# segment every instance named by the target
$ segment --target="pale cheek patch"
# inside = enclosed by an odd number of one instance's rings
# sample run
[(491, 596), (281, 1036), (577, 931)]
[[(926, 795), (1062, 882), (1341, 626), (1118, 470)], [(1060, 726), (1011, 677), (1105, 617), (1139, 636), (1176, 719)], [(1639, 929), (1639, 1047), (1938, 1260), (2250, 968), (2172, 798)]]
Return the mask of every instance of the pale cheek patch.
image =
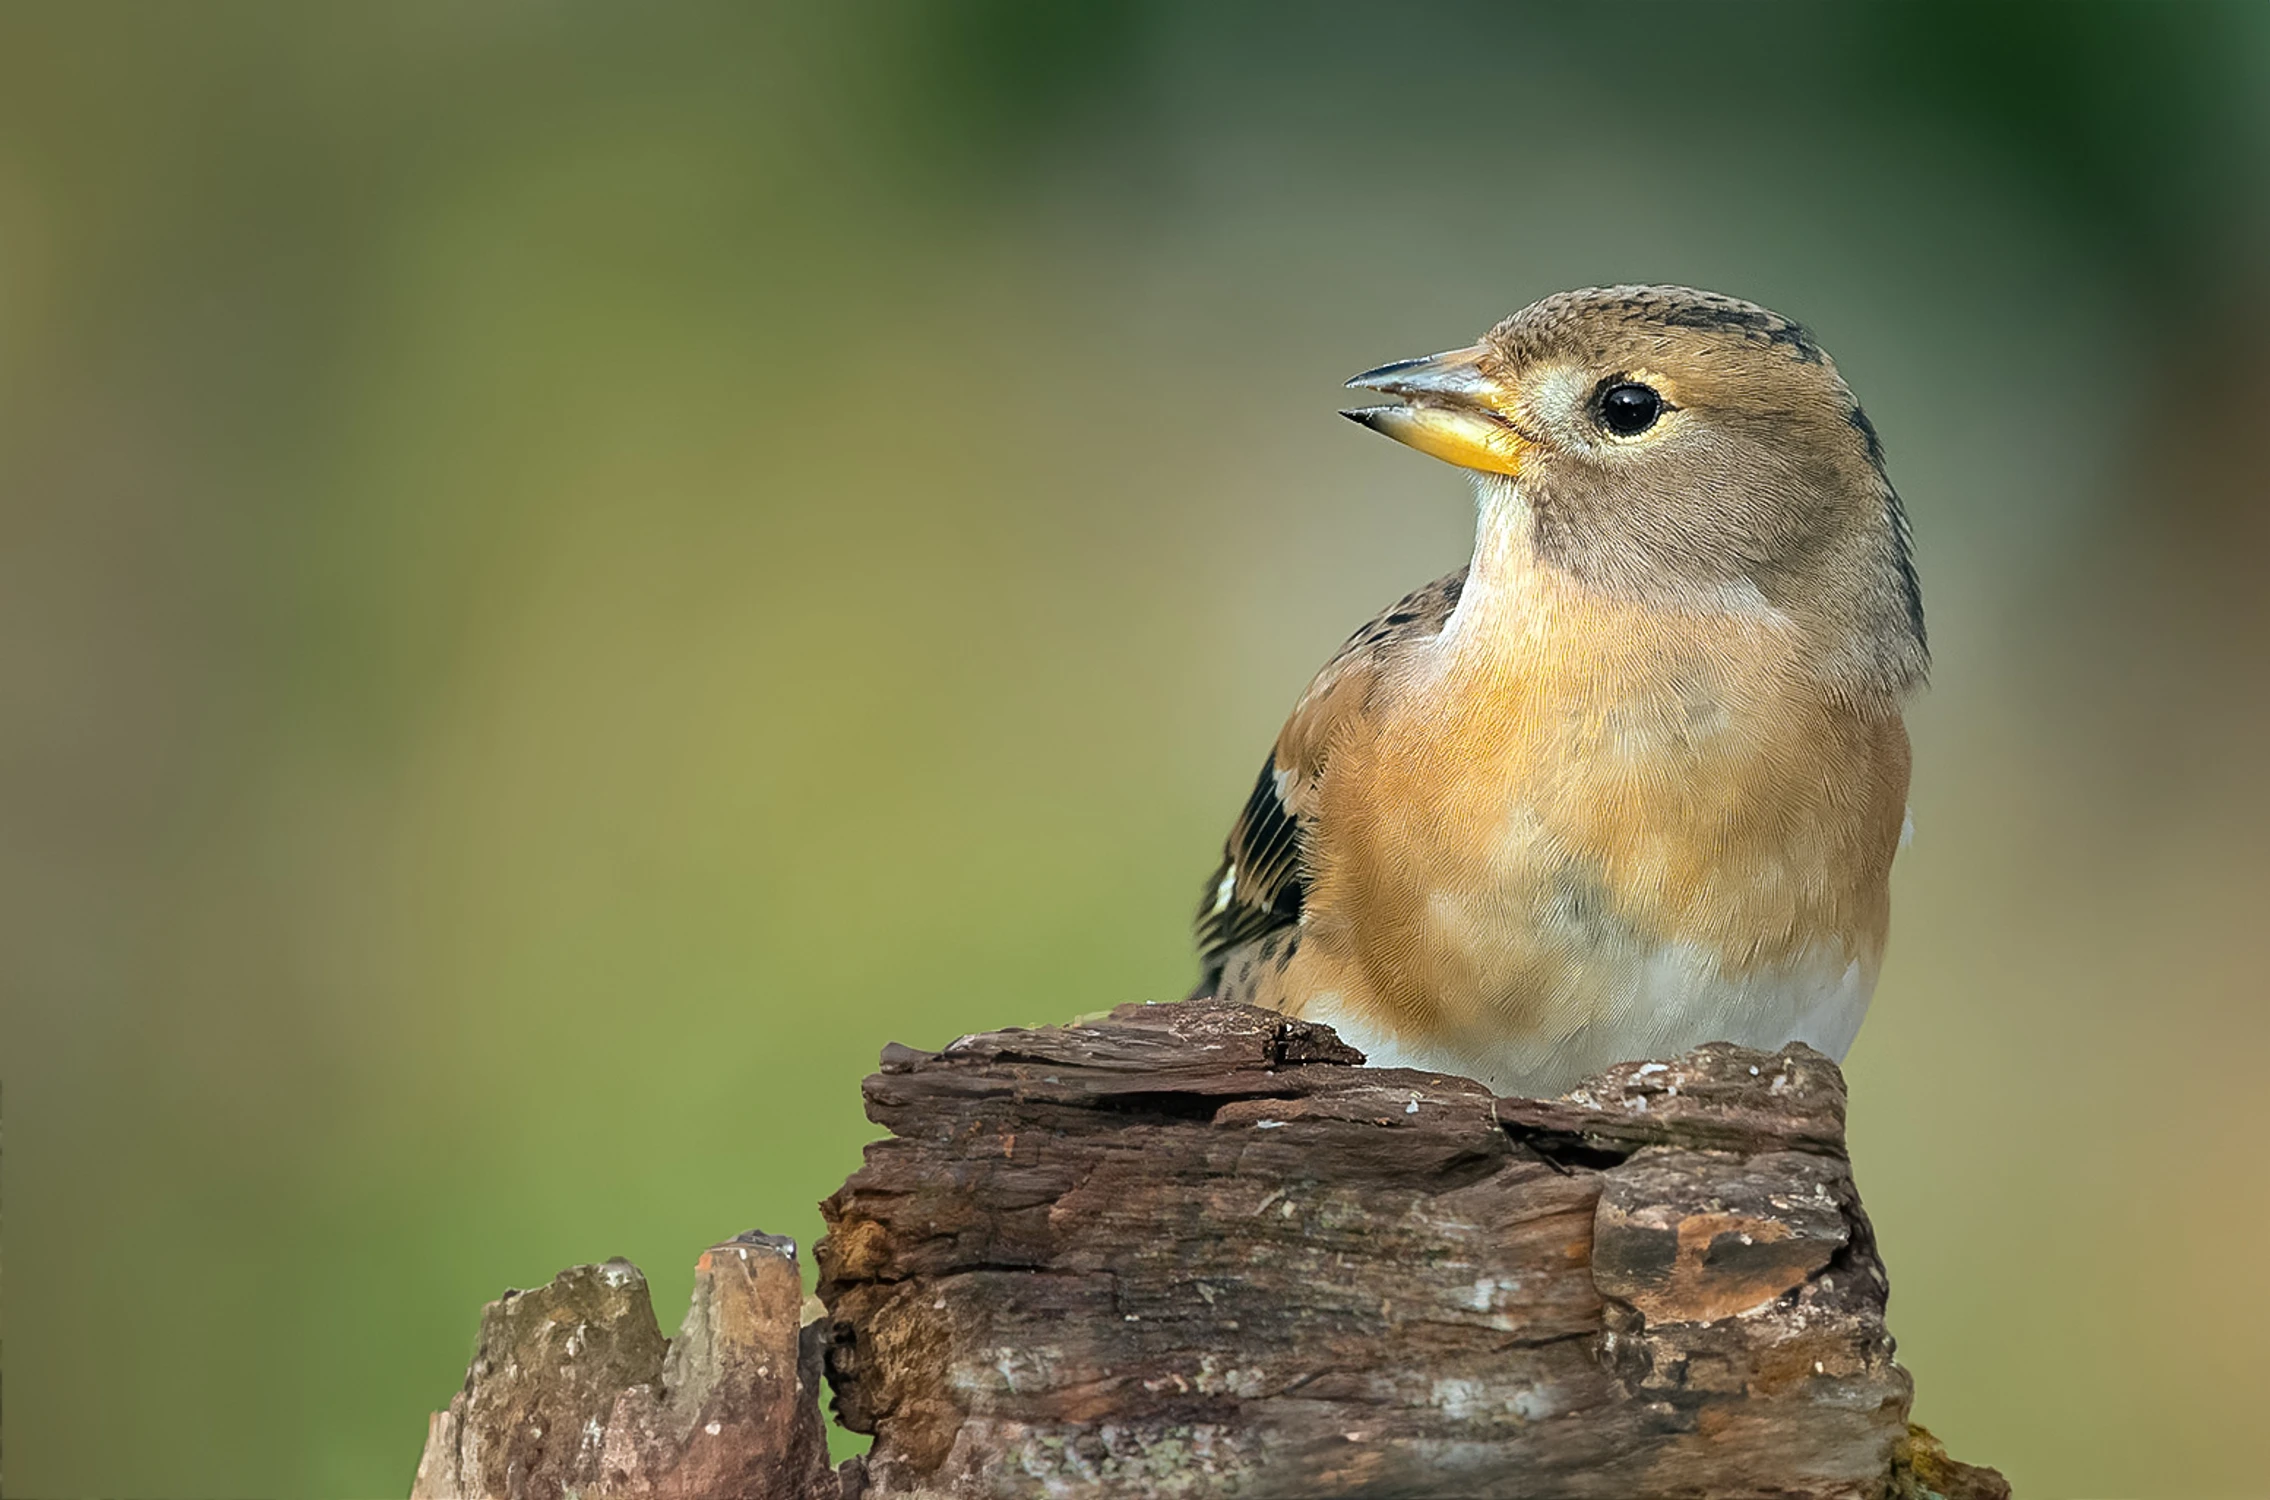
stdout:
[(1558, 365), (1536, 373), (1522, 381), (1523, 413), (1546, 427), (1565, 430), (1575, 426), (1582, 418), (1583, 408), (1595, 382), (1593, 376), (1573, 365)]

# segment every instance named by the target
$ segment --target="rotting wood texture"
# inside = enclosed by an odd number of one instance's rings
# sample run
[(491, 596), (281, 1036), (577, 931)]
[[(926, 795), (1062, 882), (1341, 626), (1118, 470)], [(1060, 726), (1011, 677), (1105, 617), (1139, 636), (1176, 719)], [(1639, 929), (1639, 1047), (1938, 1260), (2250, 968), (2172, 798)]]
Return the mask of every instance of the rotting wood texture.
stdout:
[(752, 1232), (708, 1249), (698, 1262), (691, 1306), (678, 1338), (665, 1342), (657, 1327), (645, 1279), (627, 1260), (570, 1268), (543, 1288), (509, 1293), (486, 1308), (467, 1382), (446, 1409), (433, 1415), (412, 1491), (413, 1500), (599, 1500), (599, 1496), (654, 1500), (839, 1500), (842, 1485), (830, 1467), (818, 1404), (818, 1326), (805, 1330), (795, 1244)]
[(1907, 1423), (1912, 1388), (1883, 1323), (1887, 1284), (1844, 1152), (1844, 1082), (1831, 1061), (1801, 1045), (1768, 1054), (1715, 1045), (1670, 1061), (1620, 1065), (1557, 1101), (1503, 1100), (1469, 1079), (1368, 1067), (1327, 1029), (1241, 1006), (1124, 1006), (1101, 1023), (967, 1036), (936, 1055), (894, 1046), (865, 1086), (869, 1116), (892, 1132), (824, 1208), (820, 1295), (831, 1317), (827, 1367), (845, 1425), (874, 1435), (864, 1493), (882, 1496), (1366, 1495), (1988, 1497), (2008, 1493), (1997, 1475), (1953, 1462)]
[[(582, 1267), (489, 1305), (464, 1387), (432, 1421), (413, 1496), (529, 1500), (1227, 1496), (1822, 1497), (1852, 1500), (2008, 1500), (1999, 1475), (1959, 1463), (1907, 1419), (1911, 1388), (1883, 1324), (1886, 1283), (1844, 1154), (1844, 1083), (1829, 1060), (1801, 1046), (1764, 1054), (1722, 1046), (1611, 1070), (1556, 1101), (1498, 1099), (1467, 1079), (1367, 1067), (1327, 1029), (1240, 1006), (1125, 1006), (1102, 1023), (968, 1036), (935, 1055), (893, 1046), (865, 1087), (870, 1115), (892, 1132), (823, 1209), (829, 1232), (817, 1249), (827, 1314), (803, 1325), (793, 1243), (753, 1232), (704, 1252), (684, 1330), (663, 1341), (641, 1275), (625, 1261)], [(876, 1439), (869, 1455), (829, 1470), (817, 1404), (823, 1349), (841, 1418)]]

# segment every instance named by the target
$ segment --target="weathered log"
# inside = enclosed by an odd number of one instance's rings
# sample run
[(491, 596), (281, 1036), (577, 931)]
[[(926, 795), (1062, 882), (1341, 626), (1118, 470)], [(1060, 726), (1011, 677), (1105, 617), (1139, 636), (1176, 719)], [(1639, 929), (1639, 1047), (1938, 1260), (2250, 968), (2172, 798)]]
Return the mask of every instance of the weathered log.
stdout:
[(842, 1421), (876, 1438), (864, 1467), (868, 1496), (1368, 1495), (1986, 1497), (2008, 1493), (1993, 1472), (1957, 1464), (1907, 1423), (1912, 1388), (1883, 1322), (1887, 1283), (1844, 1153), (1844, 1082), (1832, 1062), (1802, 1045), (1767, 1054), (1714, 1045), (1673, 1060), (1618, 1066), (1558, 1101), (1502, 1100), (1468, 1079), (1370, 1067), (1324, 1028), (1239, 1006), (1124, 1006), (1103, 1023), (968, 1036), (935, 1055), (894, 1046), (865, 1088), (870, 1117), (892, 1132), (824, 1208), (820, 1294), (831, 1316), (828, 1370)]
[[(802, 1327), (793, 1243), (752, 1233), (705, 1252), (684, 1331), (665, 1345), (639, 1273), (624, 1261), (579, 1268), (488, 1307), (466, 1386), (432, 1422), (414, 1496), (852, 1499), (903, 1496), (1239, 1496), (1840, 1497), (1844, 1500), (2007, 1500), (1999, 1475), (1958, 1463), (1907, 1418), (1911, 1387), (1883, 1323), (1887, 1285), (1844, 1153), (1844, 1084), (1833, 1063), (1802, 1046), (1765, 1054), (1721, 1046), (1610, 1070), (1559, 1100), (1499, 1099), (1468, 1079), (1368, 1067), (1327, 1029), (1236, 1006), (1125, 1006), (1102, 1023), (965, 1037), (936, 1055), (893, 1046), (865, 1087), (870, 1116), (893, 1132), (823, 1209), (821, 1318)], [(841, 1419), (876, 1438), (870, 1455), (829, 1472), (816, 1404), (824, 1345)]]
[(412, 1500), (554, 1500), (629, 1497), (657, 1500), (762, 1496), (762, 1500), (838, 1500), (842, 1487), (830, 1467), (819, 1407), (820, 1324), (802, 1328), (803, 1295), (793, 1241), (752, 1232), (710, 1248), (699, 1259), (691, 1305), (678, 1338), (665, 1342), (657, 1326), (644, 1277), (626, 1260), (573, 1267), (539, 1290), (509, 1292), (486, 1308), (467, 1381), (445, 1411), (433, 1414)]

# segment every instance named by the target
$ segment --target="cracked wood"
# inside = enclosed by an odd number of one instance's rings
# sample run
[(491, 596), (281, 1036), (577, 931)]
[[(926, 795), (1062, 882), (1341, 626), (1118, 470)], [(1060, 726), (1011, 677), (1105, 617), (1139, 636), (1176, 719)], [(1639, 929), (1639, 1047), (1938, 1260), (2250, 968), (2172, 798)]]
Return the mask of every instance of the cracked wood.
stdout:
[[(1852, 1497), (1918, 1494), (1907, 1418), (1911, 1388), (1882, 1320), (1887, 1285), (1843, 1150), (1844, 1084), (1833, 1063), (1800, 1045), (1769, 1054), (1723, 1047), (1611, 1070), (1557, 1101), (1500, 1100), (1468, 1079), (1367, 1067), (1326, 1029), (1242, 1006), (1124, 1006), (1103, 1023), (969, 1036), (936, 1055), (894, 1046), (865, 1087), (869, 1116), (892, 1132), (824, 1208), (820, 1295), (830, 1311), (829, 1371), (843, 1422), (876, 1438), (863, 1470), (868, 1495), (1391, 1494)], [(1943, 1493), (1990, 1497), (2000, 1481), (1929, 1450)]]

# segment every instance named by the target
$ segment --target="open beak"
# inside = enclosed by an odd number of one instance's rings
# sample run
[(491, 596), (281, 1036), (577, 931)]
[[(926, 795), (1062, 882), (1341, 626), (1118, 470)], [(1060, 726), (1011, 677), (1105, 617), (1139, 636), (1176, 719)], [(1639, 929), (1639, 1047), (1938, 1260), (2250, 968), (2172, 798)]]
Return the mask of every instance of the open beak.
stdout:
[(1476, 346), (1381, 366), (1346, 381), (1346, 387), (1379, 392), (1401, 398), (1404, 404), (1345, 410), (1341, 415), (1429, 455), (1467, 469), (1507, 475), (1518, 475), (1528, 441), (1519, 435), (1506, 414), (1513, 405), (1514, 392), (1481, 369), (1482, 348)]

